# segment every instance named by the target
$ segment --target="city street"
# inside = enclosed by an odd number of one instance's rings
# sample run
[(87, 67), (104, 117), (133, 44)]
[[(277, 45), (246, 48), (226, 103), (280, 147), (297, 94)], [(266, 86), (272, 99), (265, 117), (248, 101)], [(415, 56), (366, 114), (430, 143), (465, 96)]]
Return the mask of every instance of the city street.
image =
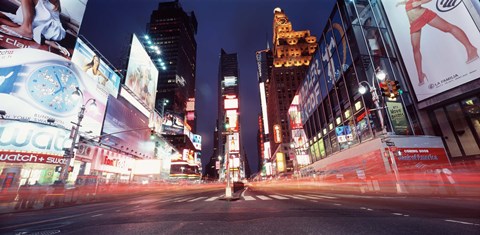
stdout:
[(0, 234), (176, 234), (480, 234), (480, 199), (443, 197), (424, 198), (418, 197), (343, 194), (296, 187), (287, 188), (274, 186), (264, 187), (247, 185), (245, 190), (239, 191), (234, 194), (239, 200), (220, 200), (224, 195), (225, 190), (218, 187), (207, 187), (200, 185), (196, 189), (157, 192), (129, 198), (60, 208), (0, 214)]

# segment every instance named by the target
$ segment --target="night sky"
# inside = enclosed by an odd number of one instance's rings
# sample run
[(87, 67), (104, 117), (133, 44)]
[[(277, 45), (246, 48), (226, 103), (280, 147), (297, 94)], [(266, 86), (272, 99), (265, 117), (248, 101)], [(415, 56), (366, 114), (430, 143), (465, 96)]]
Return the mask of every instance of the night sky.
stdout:
[[(256, 67), (255, 52), (266, 48), (267, 39), (272, 47), (272, 33), (273, 11), (276, 6), (282, 8), (291, 22), (294, 30), (310, 30), (312, 34), (318, 37), (325, 26), (326, 21), (333, 8), (334, 0), (288, 0), (278, 1), (256, 0), (179, 0), (185, 12), (194, 11), (198, 22), (198, 31), (196, 36), (197, 46), (196, 96), (197, 124), (197, 132), (203, 137), (202, 150), (202, 162), (204, 166), (208, 163), (213, 151), (213, 134), (217, 111), (217, 81), (220, 50), (222, 48), (228, 53), (238, 53), (240, 79), (240, 111), (243, 142), (250, 164), (253, 173), (258, 171), (257, 166), (258, 161), (256, 137), (258, 126), (257, 116), (261, 112), (260, 105)], [(132, 33), (144, 34), (152, 11), (158, 8), (158, 0), (89, 0), (81, 28), (80, 33), (89, 41), (115, 66), (119, 69), (128, 51)]]

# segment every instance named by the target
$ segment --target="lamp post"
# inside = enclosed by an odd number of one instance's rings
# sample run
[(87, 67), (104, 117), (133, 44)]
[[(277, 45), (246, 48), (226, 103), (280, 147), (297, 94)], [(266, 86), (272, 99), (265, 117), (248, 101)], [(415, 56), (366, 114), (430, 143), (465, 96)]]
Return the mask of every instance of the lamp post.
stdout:
[[(378, 94), (377, 94), (375, 86), (366, 81), (361, 81), (359, 84), (359, 90), (358, 88), (359, 93), (363, 95), (367, 92), (367, 87), (368, 89), (372, 95), (372, 101), (374, 102), (375, 106), (375, 110), (377, 110), (383, 134), (384, 133), (386, 133), (386, 128), (384, 120), (383, 112), (382, 111), (384, 107), (380, 107), (380, 102)], [(377, 79), (381, 81), (385, 80), (386, 74), (381, 70), (376, 69), (378, 70), (377, 71), (376, 75)], [(366, 84), (367, 86), (368, 87), (363, 86), (362, 83)]]
[[(74, 150), (76, 145), (76, 141), (79, 134), (79, 129), (81, 125), (81, 121), (83, 120), (86, 109), (87, 104), (91, 101), (91, 102), (90, 106), (95, 107), (96, 107), (96, 101), (94, 98), (90, 98), (82, 105), (78, 114), (78, 118), (76, 123), (71, 122), (75, 125), (74, 126), (71, 131), (70, 137), (72, 138), (72, 142), (70, 148), (65, 150), (65, 155), (64, 155), (67, 159), (66, 164), (65, 162), (65, 167), (63, 167), (60, 177), (60, 179), (65, 184), (68, 178), (69, 168), (71, 161), (74, 157)], [(73, 99), (78, 99), (81, 95), (83, 98), (83, 93), (77, 86), (76, 89), (72, 94)]]
[(161, 115), (163, 119), (164, 115), (164, 110), (165, 106), (169, 103), (169, 100), (164, 98), (162, 98), (161, 101)]

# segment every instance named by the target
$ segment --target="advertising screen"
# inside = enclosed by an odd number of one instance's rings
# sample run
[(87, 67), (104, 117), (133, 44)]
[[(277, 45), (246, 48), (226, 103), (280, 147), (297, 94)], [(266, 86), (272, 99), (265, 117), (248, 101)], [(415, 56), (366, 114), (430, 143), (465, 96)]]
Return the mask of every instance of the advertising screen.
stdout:
[(188, 98), (186, 109), (186, 111), (194, 111), (195, 109), (195, 98)]
[(181, 115), (166, 111), (162, 126), (163, 130), (163, 134), (172, 135), (179, 135), (184, 134), (184, 130), (185, 128), (184, 124), (184, 120)]
[(289, 115), (290, 128), (293, 129), (299, 129), (303, 127), (302, 124), (300, 109), (299, 110), (298, 102), (296, 103), (295, 101), (298, 101), (298, 96), (297, 94), (294, 99), (294, 100), (290, 106), (288, 111)]
[(293, 130), (292, 131), (292, 137), (294, 140), (295, 146), (302, 146), (306, 143), (307, 139), (304, 129), (295, 129)]
[(193, 134), (193, 138), (192, 141), (195, 147), (195, 149), (200, 150), (201, 150), (201, 145), (202, 139), (201, 135), (199, 135)]
[(299, 102), (301, 114), (302, 123), (305, 123), (307, 119), (311, 116), (322, 100), (322, 97), (320, 93), (320, 85), (319, 81), (321, 74), (322, 70), (321, 66), (321, 59), (318, 51), (317, 50), (308, 71), (307, 75), (300, 86), (298, 90)]
[[(59, 0), (59, 4), (53, 4), (49, 1), (37, 1), (36, 5), (31, 4), (21, 5), (21, 1), (0, 0), (0, 10), (5, 17), (2, 17), (5, 22), (0, 25), (0, 48), (12, 49), (19, 48), (33, 48), (52, 52), (69, 59), (73, 52), (79, 29), (81, 25), (88, 0)], [(28, 33), (20, 32), (10, 25), (20, 25), (28, 23), (24, 13), (25, 10), (32, 10), (34, 14), (33, 18), (28, 22), (32, 24), (32, 32)]]
[[(100, 135), (106, 104), (107, 96), (96, 89), (96, 83), (91, 80), (88, 75), (70, 61), (60, 56), (45, 51), (33, 49), (8, 49), (0, 51), (0, 99), (1, 109), (6, 111), (8, 118), (45, 123), (49, 119), (53, 119), (55, 125), (68, 129), (72, 127), (71, 121), (76, 123), (81, 106), (88, 102), (84, 117), (81, 123), (80, 133), (91, 132), (92, 135)], [(76, 87), (80, 89), (81, 97), (75, 96)], [(96, 108), (89, 109), (93, 99), (95, 100)]]
[(238, 153), (240, 149), (239, 144), (239, 135), (238, 133), (234, 133), (230, 135), (228, 135), (228, 139), (229, 151), (231, 153)]
[(149, 156), (153, 157), (154, 151), (154, 142), (150, 140), (150, 134), (149, 121), (148, 117), (144, 115), (140, 112), (132, 105), (122, 97), (120, 96), (116, 99), (110, 96), (108, 103), (106, 116), (103, 129), (103, 133), (112, 134), (107, 137), (102, 139), (102, 143), (122, 149), (123, 151), (131, 153), (138, 156)]
[[(476, 79), (480, 77), (480, 61), (477, 50), (480, 46), (480, 35), (479, 31), (462, 1), (431, 1), (414, 8), (404, 5), (397, 5), (397, 1), (382, 0), (385, 9), (407, 70), (418, 101), (421, 101)], [(409, 19), (415, 20), (410, 24)], [(443, 23), (434, 24), (439, 21)]]
[(125, 83), (128, 88), (133, 91), (136, 96), (151, 110), (153, 110), (155, 105), (155, 100), (158, 76), (158, 71), (151, 59), (138, 39), (135, 35), (133, 35), (130, 53), (127, 70)]
[(233, 76), (228, 76), (224, 77), (224, 87), (229, 87), (238, 85), (237, 84), (237, 77)]
[(238, 99), (225, 99), (224, 102), (224, 108), (227, 109), (238, 109)]
[[(65, 129), (42, 124), (20, 122), (13, 120), (8, 120), (0, 119), (0, 162), (24, 163), (29, 162), (35, 163), (58, 164), (55, 160), (55, 156), (63, 157), (64, 152), (62, 147), (68, 146), (70, 131)], [(51, 160), (47, 158), (52, 157)]]
[(341, 143), (349, 141), (353, 141), (353, 137), (352, 132), (350, 126), (339, 126), (335, 128), (337, 138), (339, 143)]
[(149, 127), (153, 128), (154, 131), (158, 133), (161, 133), (161, 131), (163, 120), (159, 113), (156, 111), (150, 113), (149, 126)]
[(227, 110), (226, 113), (226, 117), (228, 117), (229, 121), (229, 128), (234, 130), (238, 130), (238, 124), (237, 126), (238, 120), (237, 110)]
[(118, 93), (119, 88), (121, 79), (119, 75), (102, 60), (99, 55), (94, 52), (85, 42), (78, 38), (71, 60), (90, 76), (89, 77), (95, 81), (97, 85), (97, 89), (116, 98)]

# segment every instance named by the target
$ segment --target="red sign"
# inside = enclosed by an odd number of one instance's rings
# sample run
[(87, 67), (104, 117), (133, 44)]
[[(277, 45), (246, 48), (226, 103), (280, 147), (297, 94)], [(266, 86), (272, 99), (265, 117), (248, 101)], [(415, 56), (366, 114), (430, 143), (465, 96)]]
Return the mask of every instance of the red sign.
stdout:
[(67, 159), (62, 156), (57, 156), (48, 154), (28, 153), (24, 152), (6, 151), (0, 151), (0, 162), (15, 163), (39, 163), (48, 164), (63, 165), (66, 163)]
[(442, 168), (442, 166), (450, 165), (448, 158), (443, 148), (402, 148), (396, 147), (395, 152), (391, 147), (390, 149), (393, 153), (395, 157), (396, 164), (399, 170), (399, 171), (412, 170), (424, 170), (429, 169)]

